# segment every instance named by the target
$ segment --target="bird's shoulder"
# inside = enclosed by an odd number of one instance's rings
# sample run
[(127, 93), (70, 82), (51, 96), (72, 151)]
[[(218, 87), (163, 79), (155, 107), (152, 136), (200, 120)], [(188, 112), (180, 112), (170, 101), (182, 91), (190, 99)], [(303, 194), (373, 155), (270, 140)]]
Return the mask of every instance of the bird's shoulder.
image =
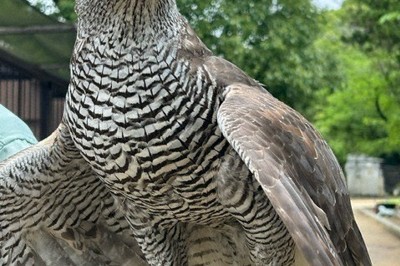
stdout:
[(200, 69), (206, 69), (207, 71), (212, 77), (220, 88), (225, 88), (232, 84), (239, 83), (251, 86), (261, 87), (261, 84), (248, 75), (233, 63), (219, 56), (213, 54), (213, 52), (207, 47), (188, 23), (185, 19), (182, 24), (184, 24), (179, 44), (178, 56), (178, 60), (183, 60), (189, 62), (192, 74), (196, 73)]

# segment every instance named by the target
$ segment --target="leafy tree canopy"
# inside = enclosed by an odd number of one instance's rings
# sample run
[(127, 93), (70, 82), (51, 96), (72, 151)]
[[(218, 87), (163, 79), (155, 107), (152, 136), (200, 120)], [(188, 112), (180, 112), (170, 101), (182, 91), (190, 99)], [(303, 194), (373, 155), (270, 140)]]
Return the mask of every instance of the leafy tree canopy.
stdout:
[(344, 17), (348, 24), (350, 29), (347, 35), (344, 36), (346, 41), (358, 44), (364, 51), (370, 55), (378, 55), (376, 62), (377, 69), (384, 75), (387, 82), (389, 92), (395, 99), (400, 106), (400, 29), (400, 1), (396, 0), (383, 0), (379, 1), (367, 0), (348, 0), (345, 6), (346, 12)]
[(77, 18), (77, 16), (74, 11), (75, 0), (53, 0), (57, 7), (58, 7), (59, 11), (56, 15), (60, 16), (69, 21), (75, 21)]
[[(391, 15), (387, 19), (386, 14), (393, 14), (391, 5), (383, 5), (387, 8), (378, 12), (378, 7), (367, 7), (367, 1), (352, 1), (346, 1), (344, 8), (339, 11), (323, 14), (327, 22), (323, 30), (324, 36), (317, 43), (328, 51), (335, 54), (340, 63), (339, 68), (343, 70), (343, 82), (339, 89), (332, 92), (318, 91), (321, 105), (318, 105), (315, 118), (316, 124), (331, 145), (341, 161), (344, 162), (347, 153), (364, 153), (375, 156), (382, 156), (395, 153), (400, 151), (400, 140), (398, 136), (400, 129), (400, 103), (396, 95), (399, 88), (397, 80), (398, 70), (394, 49), (398, 45), (395, 40), (398, 32), (393, 28), (387, 29), (388, 24), (383, 27), (381, 23), (389, 23), (388, 19), (393, 23)], [(371, 1), (371, 3), (383, 3)], [(364, 35), (365, 31), (370, 33)]]

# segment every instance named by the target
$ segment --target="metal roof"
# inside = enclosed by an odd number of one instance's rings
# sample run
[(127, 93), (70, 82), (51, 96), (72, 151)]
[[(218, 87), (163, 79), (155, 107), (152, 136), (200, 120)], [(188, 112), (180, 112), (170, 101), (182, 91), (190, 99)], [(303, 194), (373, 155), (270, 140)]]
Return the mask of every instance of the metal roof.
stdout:
[(65, 93), (69, 78), (69, 62), (75, 39), (76, 31), (74, 25), (60, 22), (53, 18), (43, 14), (37, 9), (33, 7), (25, 0), (1, 0), (0, 7), (0, 59), (20, 68), (43, 80), (53, 81), (60, 86)]

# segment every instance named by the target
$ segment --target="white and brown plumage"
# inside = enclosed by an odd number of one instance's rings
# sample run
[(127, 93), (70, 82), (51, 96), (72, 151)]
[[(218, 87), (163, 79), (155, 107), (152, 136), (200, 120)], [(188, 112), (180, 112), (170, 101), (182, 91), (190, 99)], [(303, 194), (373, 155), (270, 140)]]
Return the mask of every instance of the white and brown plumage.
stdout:
[[(370, 265), (367, 251), (354, 219), (340, 168), (330, 149), (311, 125), (298, 113), (275, 99), (256, 82), (230, 63), (213, 55), (201, 42), (178, 11), (174, 0), (78, 0), (76, 9), (79, 17), (78, 36), (71, 64), (71, 84), (68, 92), (63, 122), (53, 136), (2, 164), (0, 170), (0, 264), (26, 264), (34, 262), (48, 264), (118, 264), (135, 265), (143, 263), (135, 239), (149, 265), (287, 265), (299, 263), (297, 254), (302, 254), (310, 265)], [(50, 253), (43, 245), (60, 247)]]

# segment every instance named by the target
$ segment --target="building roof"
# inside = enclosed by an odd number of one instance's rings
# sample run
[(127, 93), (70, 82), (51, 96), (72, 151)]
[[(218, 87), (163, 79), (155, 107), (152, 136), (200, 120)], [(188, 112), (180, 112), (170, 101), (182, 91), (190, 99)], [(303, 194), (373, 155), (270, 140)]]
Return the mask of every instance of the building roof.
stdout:
[(1, 0), (0, 7), (0, 60), (1, 60), (20, 68), (43, 80), (47, 80), (57, 83), (65, 92), (69, 77), (69, 62), (75, 39), (76, 31), (74, 25), (60, 22), (53, 18), (43, 14), (37, 9), (33, 7), (25, 0)]

